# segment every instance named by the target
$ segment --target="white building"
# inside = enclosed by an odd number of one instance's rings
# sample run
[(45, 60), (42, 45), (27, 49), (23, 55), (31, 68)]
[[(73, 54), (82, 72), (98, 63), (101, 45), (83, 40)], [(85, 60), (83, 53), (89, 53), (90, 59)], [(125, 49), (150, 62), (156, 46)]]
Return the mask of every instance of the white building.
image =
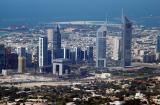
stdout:
[(42, 73), (44, 68), (45, 68), (46, 65), (47, 67), (48, 63), (48, 44), (47, 37), (39, 37), (39, 61), (40, 73)]
[(64, 76), (70, 74), (69, 61), (65, 59), (54, 59), (53, 62), (53, 74), (59, 76)]
[(119, 60), (120, 52), (120, 44), (121, 38), (116, 36), (111, 36), (113, 37), (109, 37), (109, 43), (110, 41), (109, 45), (110, 43), (111, 53), (112, 51), (111, 55), (111, 59), (115, 60)]

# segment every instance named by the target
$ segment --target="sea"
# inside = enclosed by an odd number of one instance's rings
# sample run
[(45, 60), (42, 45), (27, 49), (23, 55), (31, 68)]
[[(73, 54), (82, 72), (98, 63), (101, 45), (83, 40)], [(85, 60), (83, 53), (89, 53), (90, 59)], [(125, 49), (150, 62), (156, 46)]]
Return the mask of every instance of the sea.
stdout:
[(108, 19), (110, 23), (119, 23), (121, 20), (122, 9), (123, 7), (124, 15), (129, 17), (129, 18), (134, 24), (143, 25), (149, 27), (160, 27), (160, 0), (0, 0), (0, 28), (4, 28), (9, 26), (12, 25), (34, 25), (46, 23), (50, 23), (60, 21), (101, 21)]

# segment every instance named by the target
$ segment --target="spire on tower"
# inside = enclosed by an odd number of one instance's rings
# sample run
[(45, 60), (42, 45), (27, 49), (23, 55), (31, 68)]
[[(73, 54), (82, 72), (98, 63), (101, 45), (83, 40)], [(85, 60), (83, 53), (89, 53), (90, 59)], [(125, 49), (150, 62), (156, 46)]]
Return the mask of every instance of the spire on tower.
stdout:
[(121, 20), (122, 24), (124, 24), (124, 9), (122, 8)]

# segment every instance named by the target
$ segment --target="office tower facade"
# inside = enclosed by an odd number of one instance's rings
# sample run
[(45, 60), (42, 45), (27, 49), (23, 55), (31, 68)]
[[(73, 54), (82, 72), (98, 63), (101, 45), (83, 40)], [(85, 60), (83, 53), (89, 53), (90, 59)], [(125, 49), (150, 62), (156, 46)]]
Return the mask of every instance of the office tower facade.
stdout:
[(105, 68), (106, 66), (106, 40), (107, 32), (107, 28), (106, 24), (102, 26), (98, 29), (96, 37), (96, 67), (99, 68)]
[(26, 48), (24, 47), (19, 47), (17, 48), (17, 52), (19, 56), (20, 57), (26, 57)]
[(26, 67), (29, 68), (33, 67), (32, 62), (32, 54), (28, 52), (27, 54), (26, 52)]
[(122, 23), (123, 21), (122, 26), (122, 42), (121, 49), (122, 47), (121, 54), (122, 52), (121, 59), (121, 63), (122, 67), (132, 66), (131, 65), (131, 61), (132, 55), (131, 57), (132, 53), (131, 55), (132, 52), (131, 51), (132, 37), (132, 24), (130, 20), (125, 16), (123, 16)]
[(66, 48), (61, 49), (63, 50), (62, 53), (64, 59), (70, 59), (70, 49)]
[(54, 30), (51, 28), (47, 30), (47, 33), (48, 43), (53, 43), (53, 40)]
[(156, 47), (155, 51), (156, 49), (155, 53), (156, 51), (156, 59), (159, 63), (160, 59), (160, 34), (158, 35), (157, 36)]
[(88, 60), (88, 54), (87, 50), (83, 50), (82, 54), (83, 52), (83, 60), (86, 61)]
[(17, 70), (18, 68), (18, 54), (14, 53), (11, 52), (11, 47), (6, 47), (5, 50), (5, 69), (12, 69)]
[(14, 53), (7, 53), (5, 57), (5, 69), (13, 69), (17, 70), (18, 68), (18, 54)]
[(157, 35), (157, 39), (156, 46), (156, 52), (159, 53), (160, 53), (160, 35)]
[(94, 60), (93, 55), (93, 46), (87, 46), (87, 62), (89, 63), (93, 63), (93, 58)]
[(121, 38), (119, 37), (115, 37), (111, 40), (113, 41), (112, 46), (112, 52), (111, 59), (113, 60), (117, 60), (115, 61), (120, 60), (120, 46)]
[(48, 50), (48, 55), (47, 53), (48, 57), (48, 65), (52, 65), (52, 51), (50, 50)]
[(47, 37), (39, 37), (39, 61), (40, 73), (42, 73), (45, 68), (45, 66), (49, 65), (48, 64), (48, 42)]
[(144, 54), (143, 57), (143, 62), (146, 63), (155, 63), (156, 61), (156, 55), (153, 53), (146, 53), (148, 54)]
[(72, 64), (75, 64), (76, 63), (75, 58), (75, 54), (76, 56), (75, 51), (70, 51), (70, 59)]
[(18, 59), (18, 73), (25, 73), (26, 71), (26, 58), (24, 57), (19, 56)]
[(61, 57), (61, 35), (59, 26), (57, 25), (54, 31), (53, 40), (53, 57), (51, 58), (56, 59)]
[(74, 48), (75, 52), (75, 60), (77, 64), (81, 62), (82, 62), (83, 58), (83, 56), (81, 48), (77, 47)]
[(2, 70), (3, 69), (5, 68), (5, 46), (2, 44), (0, 44), (0, 73)]

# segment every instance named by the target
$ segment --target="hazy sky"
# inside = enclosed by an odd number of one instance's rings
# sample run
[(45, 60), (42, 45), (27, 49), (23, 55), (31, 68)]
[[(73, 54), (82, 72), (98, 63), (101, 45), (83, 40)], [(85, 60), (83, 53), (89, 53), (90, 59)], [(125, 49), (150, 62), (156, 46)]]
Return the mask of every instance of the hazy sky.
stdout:
[[(15, 15), (21, 16), (20, 17), (33, 15), (34, 16), (35, 14), (39, 16), (51, 14), (60, 15), (61, 13), (65, 13), (69, 15), (74, 13), (76, 14), (81, 13), (85, 15), (88, 14), (102, 13), (102, 15), (108, 12), (109, 12), (110, 15), (112, 11), (115, 12), (119, 10), (119, 9), (123, 7), (125, 9), (126, 7), (126, 11), (132, 11), (135, 9), (135, 12), (140, 12), (142, 9), (142, 11), (146, 10), (146, 14), (150, 12), (155, 11), (159, 11), (160, 0), (0, 0), (0, 13), (2, 17), (7, 17)], [(137, 11), (136, 10), (140, 9)]]
[(52, 20), (56, 19), (63, 20), (63, 19), (68, 20), (88, 19), (93, 20), (99, 20), (104, 19), (107, 14), (110, 17), (116, 17), (120, 16), (121, 12), (121, 8), (124, 8), (126, 14), (130, 16), (131, 17), (143, 17), (151, 15), (156, 16), (160, 16), (160, 0), (0, 0), (0, 21), (11, 20), (30, 19), (35, 20), (33, 19), (44, 20)]

